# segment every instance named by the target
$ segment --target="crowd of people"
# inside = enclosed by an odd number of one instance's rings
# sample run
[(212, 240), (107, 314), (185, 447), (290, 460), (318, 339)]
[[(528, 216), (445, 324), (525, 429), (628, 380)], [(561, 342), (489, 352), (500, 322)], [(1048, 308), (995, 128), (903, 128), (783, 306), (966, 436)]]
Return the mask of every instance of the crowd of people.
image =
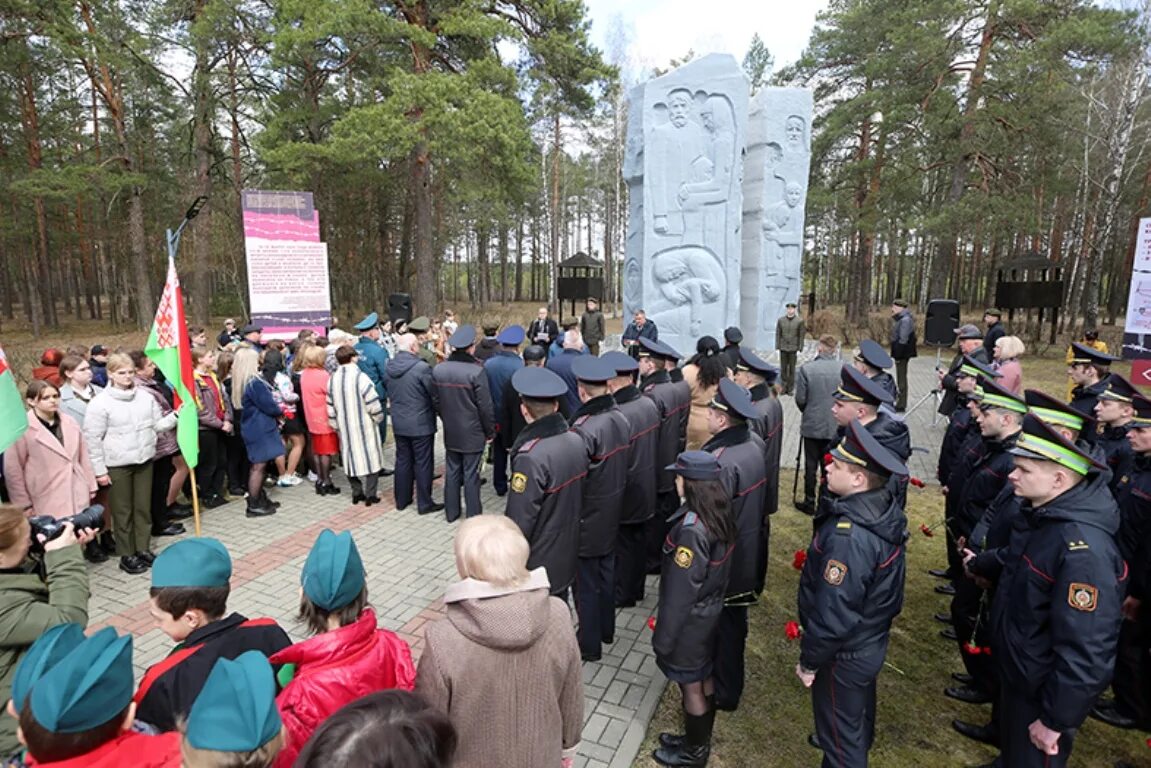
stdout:
[[(740, 328), (701, 338), (685, 363), (640, 309), (623, 331), (624, 352), (600, 350), (607, 334), (598, 302), (590, 298), (583, 316), (560, 326), (543, 307), (528, 326), (458, 325), (453, 315), (391, 323), (372, 312), (352, 328), (360, 334), (302, 331), (287, 344), (229, 320), (213, 345), (201, 328), (190, 328), (201, 456), (193, 478), (175, 443), (172, 393), (145, 354), (130, 350), (49, 350), (26, 391), (29, 428), (2, 459), (10, 504), (0, 506), (0, 603), (11, 607), (0, 624), (0, 698), (8, 691), (10, 717), (0, 724), (0, 754), (9, 765), (302, 766), (561, 766), (571, 764), (584, 725), (582, 663), (597, 661), (615, 638), (616, 611), (644, 600), (647, 574), (661, 575), (652, 640), (657, 666), (681, 691), (683, 730), (660, 734), (654, 760), (667, 766), (707, 766), (717, 714), (740, 708), (749, 611), (765, 591), (772, 516), (778, 509), (784, 395), (792, 394), (801, 413), (805, 495), (795, 506), (813, 517), (813, 535), (800, 567), (798, 679), (811, 690), (816, 745), (828, 766), (866, 766), (876, 722), (876, 683), (904, 597), (908, 460), (906, 362), (917, 354), (914, 320), (905, 301), (893, 303), (890, 348), (865, 338), (844, 365), (836, 337), (820, 336), (813, 360), (797, 366), (807, 329), (793, 304), (777, 326), (782, 372), (744, 345)], [(1066, 765), (1077, 729), (1089, 713), (1119, 728), (1146, 728), (1151, 721), (1146, 685), (1151, 637), (1142, 611), (1151, 471), (1151, 402), (1108, 367), (1114, 359), (1093, 345), (1072, 346), (1070, 399), (1022, 389), (1022, 341), (1005, 333), (997, 310), (988, 309), (984, 325), (956, 328), (959, 353), (938, 375), (939, 411), (949, 419), (939, 461), (949, 565), (933, 571), (952, 605), (937, 616), (966, 667), (945, 693), (961, 702), (993, 704), (988, 724), (954, 723), (959, 733), (1000, 747), (999, 766)], [(309, 636), (295, 645), (275, 620), (228, 613), (232, 558), (215, 538), (185, 537), (154, 554), (152, 536), (183, 536), (191, 482), (207, 510), (244, 498), (249, 518), (276, 514), (270, 489), (312, 482), (317, 495), (341, 494), (333, 469), (338, 460), (355, 504), (379, 504), (380, 477), (393, 475), (394, 506), (459, 522), (454, 553), (459, 579), (444, 593), (445, 619), (428, 626), (418, 667), (403, 639), (377, 626), (361, 557), (350, 533), (321, 532), (301, 570), (299, 620)], [(151, 573), (148, 599), (154, 624), (177, 645), (136, 684), (132, 674), (132, 639), (108, 628), (86, 635), (88, 584), (83, 558), (98, 562), (113, 551), (127, 574)], [(437, 435), (444, 450), (444, 500), (432, 497)], [(502, 510), (484, 510), (480, 490), (487, 465)], [(107, 504), (106, 519), (71, 516), (96, 501)], [(396, 466), (384, 466), (390, 423)], [(1114, 678), (1114, 700), (1095, 701)]]

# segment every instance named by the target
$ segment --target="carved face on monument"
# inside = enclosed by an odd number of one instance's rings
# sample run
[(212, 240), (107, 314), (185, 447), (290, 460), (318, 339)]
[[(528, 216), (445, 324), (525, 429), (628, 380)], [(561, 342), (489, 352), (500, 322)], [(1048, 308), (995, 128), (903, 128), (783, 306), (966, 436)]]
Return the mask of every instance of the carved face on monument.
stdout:
[(796, 208), (802, 200), (803, 196), (803, 192), (802, 188), (798, 183), (792, 182), (787, 185), (785, 195), (786, 204), (791, 208)]
[(779, 144), (771, 142), (767, 144), (767, 155), (766, 164), (769, 171), (773, 171), (779, 166), (782, 161), (782, 149)]
[(785, 135), (788, 143), (793, 150), (801, 150), (805, 148), (805, 131), (806, 125), (804, 119), (797, 115), (790, 115), (785, 122)]
[(669, 120), (675, 127), (680, 128), (686, 126), (689, 120), (691, 111), (692, 100), (690, 92), (683, 90), (671, 91), (668, 98)]

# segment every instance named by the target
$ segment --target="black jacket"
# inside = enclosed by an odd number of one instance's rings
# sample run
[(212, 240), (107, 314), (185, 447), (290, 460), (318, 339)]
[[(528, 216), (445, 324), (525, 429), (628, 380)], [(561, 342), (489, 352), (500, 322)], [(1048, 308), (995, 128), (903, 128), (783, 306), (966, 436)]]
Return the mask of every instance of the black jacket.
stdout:
[(991, 504), (1005, 486), (1009, 485), (1008, 476), (1014, 465), (1012, 455), (1008, 452), (1014, 445), (1018, 437), (1018, 433), (1003, 440), (983, 439), (984, 446), (982, 454), (972, 468), (964, 484), (952, 490), (962, 495), (951, 529), (952, 536), (970, 539), (973, 530)]
[[(943, 396), (938, 411), (941, 415), (950, 416), (959, 403), (959, 395), (955, 375), (963, 363), (963, 353), (959, 351), (953, 359), (947, 373), (942, 379), (940, 385), (943, 391)], [(986, 365), (990, 362), (986, 352), (982, 346), (978, 346), (971, 352), (970, 358)]]
[(897, 399), (898, 395), (898, 386), (893, 376), (885, 371), (881, 371), (870, 379), (877, 384), (890, 394), (893, 401)]
[(690, 395), (686, 403), (682, 402), (679, 389), (671, 382), (667, 371), (656, 371), (641, 381), (640, 388), (644, 395), (652, 399), (658, 405), (661, 422), (656, 460), (657, 478), (657, 492), (661, 494), (675, 492), (675, 477), (673, 473), (662, 468), (674, 463), (686, 442), (686, 416), (690, 410)]
[(582, 438), (570, 430), (564, 417), (556, 412), (530, 424), (521, 431), (510, 451), (511, 473), (505, 514), (521, 528), (530, 545), (528, 568), (546, 567), (553, 595), (560, 593), (574, 583), (578, 556), (582, 499), (582, 482), (588, 471), (588, 459)]
[(439, 409), (437, 388), (433, 382), (432, 368), (417, 356), (405, 351), (401, 351), (389, 359), (385, 367), (386, 386), (389, 397), (393, 433), (398, 436), (417, 437), (432, 435), (437, 431), (436, 414)]
[(728, 605), (752, 605), (758, 598), (760, 552), (768, 548), (761, 538), (767, 535), (765, 504), (767, 481), (763, 441), (745, 424), (730, 427), (712, 437), (702, 448), (715, 456), (720, 466), (722, 480), (731, 497), (731, 514), (737, 533), (726, 599)]
[(895, 360), (900, 360), (912, 358), (917, 356), (917, 338), (915, 321), (909, 309), (905, 308), (893, 318), (890, 345), (890, 355)]
[(601, 557), (614, 551), (624, 501), (629, 469), (630, 425), (610, 394), (605, 394), (586, 401), (573, 417), (571, 430), (583, 439), (589, 461), (587, 475), (583, 482), (583, 496), (580, 517), (579, 557)]
[(798, 596), (799, 618), (804, 631), (801, 641), (800, 664), (809, 671), (824, 668), (839, 658), (868, 655), (885, 650), (892, 621), (901, 611), (904, 596), (906, 520), (903, 510), (886, 487), (836, 499), (813, 536), (801, 574)]
[(1006, 335), (1006, 331), (1002, 323), (998, 321), (987, 327), (984, 336), (983, 344), (984, 350), (989, 360), (994, 359), (994, 351), (997, 341)]
[(709, 664), (713, 659), (718, 626), (731, 569), (734, 545), (720, 543), (696, 515), (682, 506), (672, 518), (677, 520), (664, 542), (657, 618), (652, 641), (657, 658), (665, 665), (681, 670), (697, 670)]
[[(527, 332), (527, 343), (543, 346), (548, 349), (559, 335), (559, 330), (558, 325), (554, 319), (549, 317), (541, 324), (538, 318), (530, 322)], [(547, 336), (546, 343), (536, 337), (542, 334)]]
[(732, 371), (736, 370), (737, 365), (740, 359), (740, 345), (732, 344), (728, 344), (723, 347), (720, 353), (725, 364)]
[(627, 386), (615, 392), (613, 397), (629, 424), (629, 470), (625, 488), (623, 509), (620, 522), (624, 524), (644, 523), (654, 516), (656, 508), (656, 486), (657, 476), (656, 457), (658, 450), (660, 430), (660, 415), (658, 406), (652, 398), (643, 397), (636, 386)]
[[(1116, 495), (1120, 513), (1120, 526), (1116, 541), (1121, 554), (1131, 569), (1127, 594), (1144, 601), (1151, 584), (1151, 455), (1144, 454), (1134, 457), (1132, 469), (1126, 478), (1120, 478)], [(1150, 606), (1140, 610), (1151, 610)]]
[(178, 720), (186, 717), (218, 659), (233, 660), (245, 652), (255, 650), (269, 657), (292, 644), (284, 630), (272, 619), (249, 620), (236, 612), (195, 630), (164, 659), (148, 669), (134, 697), (137, 704), (136, 718), (164, 732), (176, 731)]
[(494, 409), (487, 379), (483, 367), (473, 356), (462, 350), (457, 350), (431, 370), (437, 393), (439, 414), (443, 422), (443, 440), (445, 449), (462, 453), (479, 453), (483, 451), (487, 440), (493, 437), (495, 432)]
[[(527, 425), (520, 409), (521, 402), (520, 395), (516, 392), (510, 380), (505, 384), (500, 402), (499, 411), (496, 415), (498, 423), (497, 438), (505, 448), (510, 451), (522, 429)], [(571, 414), (568, 408), (566, 396), (558, 399), (559, 412), (566, 420), (570, 419)]]
[[(1097, 404), (1099, 395), (1106, 390), (1109, 383), (1109, 375), (1096, 383), (1087, 387), (1077, 386), (1073, 388), (1069, 405), (1084, 414), (1095, 418), (1095, 408)], [(1093, 443), (1095, 436), (1086, 434), (1084, 438)]]
[(1043, 725), (1060, 732), (1079, 727), (1112, 677), (1121, 618), (1120, 609), (1126, 588), (1126, 567), (1113, 538), (1119, 528), (1119, 513), (1102, 474), (1091, 473), (1078, 485), (1037, 509), (1025, 500), (1020, 507), (1030, 527), (1020, 558), (1009, 562), (1002, 573), (992, 610), (994, 656), (998, 659), (1003, 685), (1037, 705)]
[(483, 362), (489, 359), (500, 350), (501, 346), (495, 337), (483, 337), (476, 346), (474, 356), (478, 361)]
[(956, 407), (949, 417), (949, 422), (941, 445), (937, 470), (937, 479), (942, 486), (947, 486), (949, 478), (961, 456), (960, 449), (969, 437), (979, 434), (979, 428), (977, 423), (972, 417), (968, 404), (969, 400), (966, 395), (959, 395)]
[[(896, 455), (905, 464), (911, 455), (910, 433), (905, 423), (892, 417), (881, 410), (872, 421), (863, 426), (882, 445)], [(824, 516), (830, 514), (829, 505), (836, 496), (828, 490), (825, 475), (821, 481), (820, 497), (814, 522), (814, 529), (818, 529)], [(886, 484), (901, 509), (905, 506), (908, 479), (892, 475)], [(846, 429), (838, 426), (836, 436), (830, 447), (838, 446), (844, 437)]]
[(783, 432), (783, 408), (777, 397), (771, 395), (767, 384), (760, 384), (750, 390), (753, 402), (760, 416), (749, 423), (752, 429), (765, 443), (765, 459), (767, 470), (768, 488), (765, 500), (765, 508), (768, 515), (773, 514), (778, 510), (779, 490), (779, 478)]
[(1112, 475), (1109, 488), (1113, 494), (1117, 494), (1120, 482), (1131, 475), (1134, 463), (1134, 454), (1126, 436), (1127, 428), (1123, 426), (1109, 426), (1101, 423), (1097, 425), (1094, 443), (1102, 449), (1106, 465), (1110, 468)]

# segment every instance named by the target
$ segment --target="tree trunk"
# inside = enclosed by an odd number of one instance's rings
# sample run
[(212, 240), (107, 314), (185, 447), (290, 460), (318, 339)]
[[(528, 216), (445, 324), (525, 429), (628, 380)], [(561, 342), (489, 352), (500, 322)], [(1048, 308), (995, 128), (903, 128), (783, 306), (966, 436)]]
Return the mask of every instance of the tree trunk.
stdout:
[[(212, 165), (212, 131), (213, 105), (211, 75), (211, 51), (203, 33), (196, 34), (196, 20), (192, 24), (196, 55), (193, 77), (193, 152), (195, 164), (195, 196), (211, 197), (212, 191), (211, 169)], [(193, 232), (193, 270), (190, 295), (192, 321), (198, 325), (206, 327), (210, 312), (210, 296), (212, 207), (208, 204), (190, 226)], [(194, 14), (197, 20), (202, 16), (207, 0), (196, 0)]]
[[(37, 294), (31, 304), (34, 336), (38, 336), (41, 326), (45, 324), (57, 326), (49, 260), (47, 215), (43, 197), (35, 196), (32, 200), (36, 223), (35, 246), (35, 268), (36, 280), (29, 282), (30, 290)], [(36, 101), (36, 85), (29, 61), (22, 58), (20, 66), (21, 92), (21, 120), (25, 138), (28, 167), (34, 173), (42, 168), (42, 148), (39, 124), (39, 114)]]

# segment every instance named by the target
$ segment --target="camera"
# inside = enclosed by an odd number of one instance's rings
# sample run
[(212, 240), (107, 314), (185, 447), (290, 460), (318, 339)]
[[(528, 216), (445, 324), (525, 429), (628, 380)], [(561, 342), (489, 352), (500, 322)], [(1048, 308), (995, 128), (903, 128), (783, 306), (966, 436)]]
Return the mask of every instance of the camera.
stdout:
[(101, 505), (95, 504), (84, 509), (77, 514), (66, 517), (56, 518), (46, 515), (33, 516), (28, 518), (31, 530), (31, 537), (34, 550), (42, 546), (39, 536), (43, 536), (45, 543), (58, 537), (63, 533), (65, 524), (71, 522), (76, 531), (87, 528), (95, 530), (103, 528), (105, 508)]

